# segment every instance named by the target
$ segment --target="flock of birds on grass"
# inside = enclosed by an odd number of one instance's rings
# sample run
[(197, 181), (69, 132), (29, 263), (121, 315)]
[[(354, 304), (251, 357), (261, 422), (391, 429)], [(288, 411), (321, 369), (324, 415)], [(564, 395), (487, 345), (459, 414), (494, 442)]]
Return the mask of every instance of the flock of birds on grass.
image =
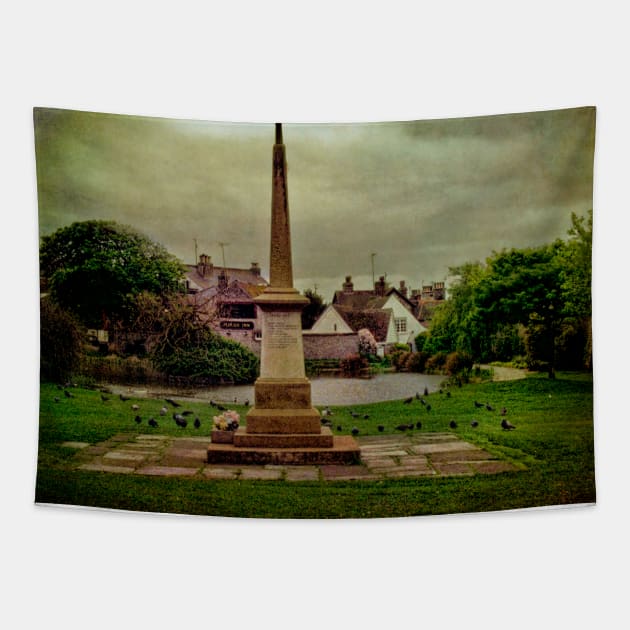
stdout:
[[(190, 416), (194, 415), (194, 411), (186, 410), (178, 411), (182, 404), (171, 398), (166, 398), (163, 400), (176, 410), (172, 414), (172, 418), (177, 426), (181, 428), (187, 428)], [(58, 383), (57, 387), (63, 394), (66, 398), (74, 398), (74, 394), (69, 389), (73, 386), (77, 386), (70, 383), (66, 383), (62, 385)], [(112, 391), (105, 387), (100, 389), (100, 398), (103, 403), (108, 403), (114, 395)], [(138, 425), (142, 424), (144, 418), (137, 412), (141, 409), (139, 404), (135, 403), (131, 405), (131, 410), (135, 412), (134, 422)], [(216, 409), (220, 412), (227, 410), (227, 407), (220, 403), (210, 399), (210, 406)], [(154, 416), (148, 418), (147, 423), (151, 428), (158, 428), (159, 424)], [(202, 423), (199, 417), (195, 415), (192, 425), (197, 429), (201, 428)], [(169, 413), (169, 408), (163, 405), (159, 411), (159, 416), (164, 417)], [(118, 397), (124, 404), (132, 398), (125, 395), (121, 392)], [(60, 402), (60, 397), (55, 395), (54, 400), (56, 403)], [(249, 406), (249, 400), (245, 400), (243, 403), (245, 407)], [(233, 403), (239, 402), (235, 397)]]
[[(413, 396), (406, 398), (401, 402), (406, 405), (411, 405), (417, 399), (424, 408), (427, 413), (431, 413), (432, 405), (426, 400), (429, 395), (428, 388), (425, 386), (423, 396), (418, 392)], [(410, 423), (403, 423), (396, 426), (395, 430), (402, 432), (422, 429), (422, 421), (417, 421)], [(499, 413), (501, 420), (500, 425), (503, 430), (513, 430), (517, 427), (506, 418), (507, 410), (504, 406)], [(325, 407), (322, 413), (321, 425), (333, 428), (333, 422), (330, 418), (334, 415), (329, 407)], [(477, 409), (485, 408), (488, 412), (494, 412), (495, 408), (487, 402), (483, 403), (474, 400), (474, 407)], [(370, 419), (368, 414), (360, 414), (351, 409), (349, 411), (351, 418), (357, 418)], [(458, 428), (458, 424), (455, 419), (451, 419), (448, 425), (450, 429), (454, 429)], [(479, 425), (479, 420), (473, 419), (470, 423), (471, 428), (477, 428)], [(444, 394), (446, 398), (451, 398), (451, 392), (440, 389), (439, 393)], [(355, 425), (351, 430), (351, 434), (355, 436), (361, 432)], [(383, 432), (385, 429), (384, 425), (380, 424), (376, 426), (379, 432)], [(343, 425), (337, 424), (335, 428), (339, 432), (343, 432)]]
[[(182, 404), (171, 398), (164, 398), (165, 402), (175, 409), (171, 416), (178, 427), (185, 429), (188, 425), (188, 417), (194, 415), (194, 411), (186, 410), (178, 411)], [(423, 396), (418, 392), (414, 395), (404, 399), (402, 404), (411, 405), (416, 400), (424, 407), (427, 413), (431, 413), (432, 405), (426, 400), (429, 395), (428, 389), (425, 385)], [(422, 421), (396, 425), (395, 430), (402, 432), (422, 429)], [(328, 406), (323, 409), (321, 422), (322, 426), (333, 428), (333, 423), (331, 419), (334, 414)], [(506, 418), (507, 410), (504, 406), (500, 411), (501, 421), (500, 425), (503, 430), (513, 430), (517, 427)], [(475, 409), (484, 409), (490, 412), (494, 412), (495, 408), (487, 402), (483, 403), (473, 400)], [(71, 384), (67, 383), (63, 385), (56, 385), (66, 398), (73, 398), (74, 394), (68, 390)], [(103, 403), (109, 402), (113, 393), (108, 388), (102, 388), (100, 396)], [(361, 414), (351, 409), (349, 413), (352, 418), (362, 418), (366, 421), (370, 418), (369, 414)], [(228, 410), (223, 404), (210, 400), (210, 405), (220, 412)], [(158, 428), (158, 422), (154, 417), (150, 417), (146, 423), (152, 428)], [(201, 426), (201, 419), (195, 415), (192, 425), (198, 430)], [(169, 413), (168, 407), (162, 406), (158, 414), (163, 417)], [(459, 427), (455, 419), (451, 419), (448, 426), (451, 430)], [(143, 422), (141, 415), (136, 413), (134, 420), (138, 426)], [(118, 398), (123, 402), (131, 401), (131, 398), (121, 393)], [(359, 435), (360, 430), (354, 425), (350, 431), (353, 436)], [(471, 428), (478, 428), (479, 420), (473, 419), (470, 423)], [(444, 394), (446, 398), (451, 398), (451, 392), (440, 389), (439, 393)], [(139, 412), (140, 406), (135, 403), (131, 405), (132, 411)], [(385, 429), (384, 425), (379, 424), (376, 429), (382, 433)], [(338, 423), (335, 428), (339, 432), (343, 432), (343, 426)], [(249, 407), (249, 400), (245, 400), (243, 404)], [(60, 402), (60, 398), (56, 396), (54, 402)], [(237, 403), (236, 397), (233, 403)]]

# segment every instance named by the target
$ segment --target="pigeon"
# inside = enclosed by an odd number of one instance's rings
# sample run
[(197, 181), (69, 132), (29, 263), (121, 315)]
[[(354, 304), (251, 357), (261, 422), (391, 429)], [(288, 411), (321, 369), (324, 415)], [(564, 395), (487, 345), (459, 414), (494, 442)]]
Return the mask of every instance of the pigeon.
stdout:
[(250, 403), (248, 399), (247, 398), (244, 402), (244, 406), (248, 407)]
[(404, 401), (403, 400), (404, 404), (409, 404), (413, 401), (413, 397), (408, 397)]
[(193, 413), (193, 411), (187, 410), (183, 411), (180, 413), (184, 416), (192, 415)]
[(501, 416), (505, 416), (507, 414), (507, 410), (506, 407), (503, 407), (501, 410), (500, 414)]
[(179, 403), (169, 398), (165, 398), (165, 401), (174, 407), (179, 407), (182, 405)]
[(420, 429), (422, 428), (422, 424), (419, 420), (417, 423), (416, 421), (416, 429)]
[(234, 397), (233, 403), (234, 402), (236, 405), (237, 401), (237, 397)]
[(172, 415), (177, 425), (183, 428), (187, 427), (187, 420), (181, 414), (177, 413), (176, 413)]
[(356, 418), (360, 417), (360, 414), (353, 411), (349, 414), (354, 418)]
[(446, 397), (449, 398), (451, 397), (451, 392), (449, 391), (446, 392)]
[(429, 391), (427, 386), (425, 386), (424, 389), (424, 396), (428, 396), (429, 395)]
[(72, 393), (71, 393), (66, 389), (64, 389), (64, 394), (67, 398), (71, 398), (74, 397)]
[(408, 427), (408, 425), (406, 424), (401, 424), (397, 426), (396, 425), (395, 429), (401, 431), (406, 431)]
[(415, 426), (413, 423), (411, 423), (407, 425), (409, 430), (413, 430)]
[(194, 421), (194, 427), (197, 429), (199, 429), (201, 425), (201, 422), (199, 418), (197, 416)]
[(353, 427), (351, 430), (352, 435), (354, 436), (358, 435), (359, 431), (360, 430), (356, 427)]
[(451, 429), (455, 429), (458, 426), (455, 420), (451, 420), (449, 424), (449, 426)]
[(369, 414), (364, 414), (363, 419), (367, 419), (365, 420), (369, 419), (370, 415), (369, 417)]
[(488, 403), (486, 403), (485, 408), (489, 411), (494, 411), (494, 408)]
[(137, 404), (133, 404), (132, 407), (133, 410), (136, 411), (139, 409), (139, 405)]
[(426, 402), (424, 399), (420, 399), (420, 403), (425, 406), (426, 406), (427, 403)]
[(59, 397), (55, 396), (54, 398), (54, 402), (59, 403), (57, 402), (61, 402), (60, 401)]
[(476, 428), (479, 424), (477, 420), (473, 420), (471, 423), (471, 427), (474, 428)]
[(512, 430), (516, 428), (515, 425), (511, 424), (508, 420), (504, 418), (501, 422), (501, 427), (505, 430)]
[(438, 391), (439, 394), (443, 394), (444, 393), (442, 388), (441, 387)]
[(220, 404), (218, 404), (217, 403), (216, 408), (221, 411), (226, 411), (227, 409), (226, 407)]
[(210, 405), (214, 407), (216, 407), (216, 406), (215, 402), (211, 399), (209, 402)]
[(481, 403), (475, 400), (474, 403), (475, 408), (482, 408), (484, 406), (483, 403)]
[(377, 428), (379, 432), (383, 432), (384, 430), (384, 426), (382, 425), (378, 425)]
[(101, 399), (104, 403), (108, 401), (109, 401), (109, 397), (108, 397), (103, 394), (101, 394)]
[(327, 408), (324, 408), (323, 412), (322, 412), (324, 416), (332, 416), (333, 414), (329, 407), (325, 407)]
[(158, 427), (158, 423), (156, 421), (152, 416), (148, 421), (148, 425), (154, 428), (156, 428)]
[(130, 397), (128, 397), (124, 395), (121, 393), (119, 396), (120, 400), (124, 402), (130, 400)]
[(135, 417), (135, 421), (138, 425), (139, 424), (142, 422), (141, 416), (137, 415)]
[(427, 404), (426, 407), (425, 406), (427, 412), (430, 412), (432, 407), (431, 406), (430, 404)]
[(168, 411), (166, 407), (162, 407), (159, 412), (161, 416), (162, 416), (166, 415)]
[(421, 396), (420, 396), (419, 392), (416, 392), (415, 397), (417, 400), (421, 400)]
[(341, 425), (337, 425), (336, 430), (340, 432), (343, 430)]

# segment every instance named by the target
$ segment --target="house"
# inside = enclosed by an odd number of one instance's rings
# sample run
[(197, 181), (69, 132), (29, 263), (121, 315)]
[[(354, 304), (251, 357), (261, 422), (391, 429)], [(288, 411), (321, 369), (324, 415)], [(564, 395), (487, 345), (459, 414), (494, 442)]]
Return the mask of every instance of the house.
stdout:
[(429, 327), (436, 307), (443, 303), (446, 297), (445, 282), (434, 282), (434, 283), (423, 286), (421, 290), (412, 290), (412, 292), (410, 300), (414, 307), (414, 313), (416, 317), (424, 326)]
[(260, 350), (262, 323), (259, 309), (253, 301), (267, 288), (268, 283), (260, 274), (260, 266), (256, 263), (252, 263), (249, 269), (214, 267), (209, 256), (202, 254), (197, 265), (189, 265), (186, 275), (186, 284), (189, 301), (197, 307), (199, 317), (209, 322), (214, 330), (223, 337), (232, 339), (246, 346), (256, 354), (260, 356)]
[(346, 276), (341, 290), (335, 292), (332, 303), (324, 311), (307, 334), (346, 334), (366, 328), (375, 336), (379, 354), (384, 355), (395, 343), (404, 343), (413, 348), (415, 336), (427, 330), (415, 317), (413, 303), (407, 299), (405, 283), (401, 282), (400, 289), (389, 287), (384, 277), (380, 277), (373, 290), (355, 290), (350, 276)]

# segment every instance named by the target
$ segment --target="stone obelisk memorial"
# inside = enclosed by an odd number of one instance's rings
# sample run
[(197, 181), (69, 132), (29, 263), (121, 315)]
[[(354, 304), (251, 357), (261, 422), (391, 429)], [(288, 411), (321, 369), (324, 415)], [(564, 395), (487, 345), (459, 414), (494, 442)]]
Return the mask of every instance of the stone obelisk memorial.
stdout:
[(301, 311), (308, 302), (293, 286), (292, 262), (287, 181), (286, 149), (283, 141), (281, 124), (276, 124), (273, 150), (270, 273), (270, 284), (255, 301), (262, 313), (262, 334), (260, 375), (255, 384), (255, 403), (246, 416), (246, 427), (241, 427), (235, 432), (232, 444), (209, 444), (208, 451), (208, 463), (297, 464), (356, 463), (359, 459), (359, 448), (352, 436), (333, 436), (329, 427), (321, 427), (320, 414), (311, 403), (311, 385), (305, 374), (301, 319)]

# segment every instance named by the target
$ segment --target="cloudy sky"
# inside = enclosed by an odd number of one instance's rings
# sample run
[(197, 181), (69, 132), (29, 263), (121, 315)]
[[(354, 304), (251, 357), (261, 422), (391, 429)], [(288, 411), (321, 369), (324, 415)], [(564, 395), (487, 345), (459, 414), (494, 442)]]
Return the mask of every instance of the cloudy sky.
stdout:
[[(449, 266), (482, 259), (503, 248), (533, 246), (566, 236), (571, 212), (585, 214), (592, 206), (592, 185), (595, 113), (591, 107), (524, 114), (414, 122), (328, 125), (288, 124), (283, 126), (288, 165), (288, 180), (295, 286), (301, 290), (315, 286), (328, 302), (347, 274), (353, 276), (356, 288), (369, 288), (372, 280), (371, 256), (373, 252), (376, 277), (384, 274), (395, 287), (403, 278), (412, 289), (432, 281), (447, 280)], [(198, 253), (210, 254), (217, 265), (222, 261), (220, 242), (225, 243), (226, 266), (245, 267), (256, 260), (268, 274), (273, 125), (216, 123), (41, 109), (35, 111), (35, 130), (40, 236), (75, 222), (90, 219), (109, 219), (133, 226), (188, 264), (194, 260), (196, 238)]]

